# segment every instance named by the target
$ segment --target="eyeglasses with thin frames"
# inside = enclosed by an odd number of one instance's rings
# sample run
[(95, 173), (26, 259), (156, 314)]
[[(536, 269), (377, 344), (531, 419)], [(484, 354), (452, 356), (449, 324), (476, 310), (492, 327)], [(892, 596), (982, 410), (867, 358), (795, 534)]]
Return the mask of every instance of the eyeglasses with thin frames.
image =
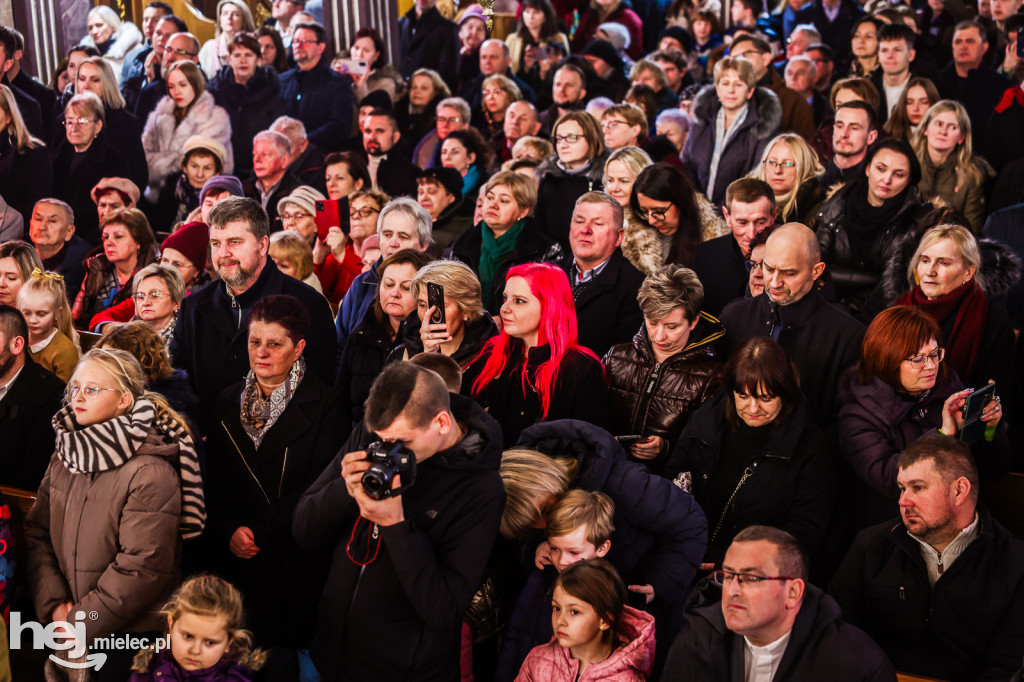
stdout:
[(308, 218), (313, 217), (312, 215), (304, 212), (299, 213), (281, 213), (280, 217), (283, 223), (289, 223), (296, 222), (304, 218)]
[(117, 389), (106, 388), (94, 386), (86, 386), (72, 385), (69, 390), (69, 395), (72, 400), (75, 399), (80, 392), (84, 395), (87, 400), (95, 399), (99, 394), (100, 391), (110, 391), (118, 393), (122, 392)]
[(749, 259), (744, 261), (745, 267), (748, 272), (758, 269), (762, 268), (763, 264), (763, 260), (759, 261)]
[(763, 162), (765, 166), (776, 168), (783, 168), (790, 169), (795, 167), (795, 162), (787, 160), (785, 161), (778, 161), (774, 159), (767, 159)]
[(728, 581), (736, 580), (741, 587), (757, 587), (765, 582), (794, 580), (798, 578), (782, 576), (762, 576), (754, 574), (738, 573), (723, 570), (719, 570), (712, 573), (712, 578), (717, 585), (724, 587)]
[(148, 292), (137, 292), (134, 297), (139, 303), (143, 303), (147, 300), (151, 300), (157, 302), (162, 298), (169, 295), (159, 290), (153, 290)]
[(927, 360), (938, 364), (943, 361), (945, 354), (945, 349), (940, 347), (931, 353), (927, 354), (919, 354), (905, 359), (905, 361), (910, 363), (915, 368), (919, 368), (923, 366)]
[(568, 135), (557, 135), (552, 138), (556, 145), (557, 145), (564, 141), (571, 143), (575, 143), (584, 137), (580, 134), (570, 134)]
[(68, 128), (84, 127), (91, 124), (95, 123), (98, 119), (93, 119), (83, 118), (73, 119), (69, 118), (65, 120), (65, 126)]

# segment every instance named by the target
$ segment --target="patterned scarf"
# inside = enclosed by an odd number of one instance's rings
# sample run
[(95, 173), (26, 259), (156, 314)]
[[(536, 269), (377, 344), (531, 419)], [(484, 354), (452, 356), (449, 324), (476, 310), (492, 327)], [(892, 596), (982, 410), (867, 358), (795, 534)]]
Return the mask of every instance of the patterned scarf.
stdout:
[(266, 433), (280, 417), (289, 404), (304, 376), (306, 367), (302, 356), (293, 364), (285, 382), (274, 390), (269, 396), (265, 397), (252, 370), (248, 373), (244, 389), (241, 396), (241, 425), (258, 450)]
[(98, 473), (118, 468), (134, 456), (153, 429), (162, 434), (166, 443), (177, 444), (179, 449), (176, 467), (178, 471), (181, 491), (181, 517), (178, 531), (185, 540), (200, 535), (205, 527), (206, 515), (204, 495), (198, 460), (193, 441), (187, 429), (165, 413), (157, 411), (156, 406), (147, 397), (139, 397), (129, 413), (90, 426), (80, 427), (74, 422), (72, 406), (66, 406), (57, 412), (52, 421), (56, 434), (56, 455), (71, 473)]

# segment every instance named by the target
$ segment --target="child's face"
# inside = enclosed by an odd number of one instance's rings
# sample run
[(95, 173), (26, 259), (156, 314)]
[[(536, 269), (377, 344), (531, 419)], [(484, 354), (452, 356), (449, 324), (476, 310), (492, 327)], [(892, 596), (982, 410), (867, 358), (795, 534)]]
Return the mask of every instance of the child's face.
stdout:
[(30, 292), (26, 290), (20, 297), (20, 309), (25, 317), (31, 339), (37, 342), (45, 338), (52, 330), (54, 326), (54, 306), (53, 297), (43, 292), (34, 291)]
[(552, 604), (552, 627), (560, 646), (567, 648), (580, 647), (595, 644), (600, 638), (603, 631), (609, 629), (609, 624), (599, 617), (590, 604), (570, 595), (560, 586), (556, 586), (553, 593)]
[(605, 556), (610, 548), (610, 541), (606, 541), (598, 547), (586, 540), (587, 526), (580, 526), (571, 533), (561, 536), (548, 538), (548, 542), (551, 547), (550, 557), (555, 568), (560, 572), (579, 561)]
[(171, 651), (173, 657), (180, 667), (188, 671), (202, 670), (214, 666), (223, 656), (230, 642), (226, 627), (226, 620), (224, 616), (206, 616), (184, 612), (177, 620), (168, 619), (170, 627)]
[(694, 38), (701, 42), (705, 42), (710, 35), (711, 26), (709, 22), (702, 20), (695, 20), (692, 26)]
[(369, 270), (380, 256), (382, 252), (378, 249), (372, 248), (366, 250), (362, 259), (363, 267), (363, 273)]
[(271, 256), (277, 265), (279, 270), (284, 274), (295, 278), (297, 270), (291, 261), (282, 258), (278, 258)]

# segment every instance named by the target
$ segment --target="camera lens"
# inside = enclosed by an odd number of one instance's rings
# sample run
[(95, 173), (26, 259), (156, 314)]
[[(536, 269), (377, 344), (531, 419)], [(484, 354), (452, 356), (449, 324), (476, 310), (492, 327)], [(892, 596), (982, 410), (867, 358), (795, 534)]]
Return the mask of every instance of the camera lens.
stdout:
[(362, 485), (366, 493), (373, 499), (382, 499), (391, 487), (391, 482), (385, 473), (371, 469), (366, 472), (361, 480)]

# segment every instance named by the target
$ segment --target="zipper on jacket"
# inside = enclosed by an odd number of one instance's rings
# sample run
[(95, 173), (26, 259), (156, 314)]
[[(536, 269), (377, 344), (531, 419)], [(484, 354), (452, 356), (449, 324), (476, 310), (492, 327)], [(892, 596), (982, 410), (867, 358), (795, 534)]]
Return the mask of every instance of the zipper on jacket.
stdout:
[(280, 475), (278, 493), (278, 500), (282, 497), (283, 486), (283, 482), (287, 463), (288, 451), (288, 447), (286, 447)]
[(240, 458), (261, 491), (268, 505), (271, 503), (267, 494), (259, 480), (255, 475), (232, 435), (229, 430), (224, 421), (220, 421), (221, 425), (225, 432), (228, 436), (238, 453)]
[(236, 324), (236, 329), (240, 329), (242, 321), (242, 308), (238, 305), (236, 297), (228, 289), (228, 294), (231, 301), (231, 308), (238, 311), (238, 318)]
[(711, 544), (716, 538), (733, 503), (735, 497), (744, 484), (752, 475), (758, 463), (756, 462), (746, 468), (742, 476), (726, 504), (717, 523), (713, 533), (709, 539), (708, 544)]
[(899, 591), (899, 600), (902, 601), (906, 601), (905, 587), (904, 586), (900, 586)]
[(642, 422), (636, 431), (642, 435), (646, 426), (650, 402), (655, 389), (659, 383), (660, 373), (665, 363), (661, 362), (656, 364), (648, 378), (647, 383), (633, 419), (634, 424), (637, 418), (642, 415)]

